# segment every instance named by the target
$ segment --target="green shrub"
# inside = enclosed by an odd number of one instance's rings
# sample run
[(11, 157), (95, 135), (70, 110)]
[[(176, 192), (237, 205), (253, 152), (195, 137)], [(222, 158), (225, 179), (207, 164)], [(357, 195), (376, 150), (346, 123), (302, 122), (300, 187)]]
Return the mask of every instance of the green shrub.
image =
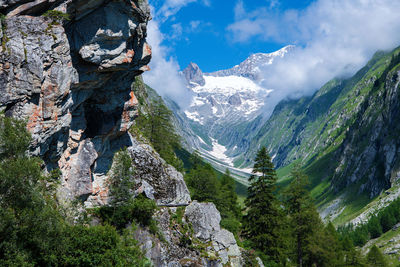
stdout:
[(149, 261), (145, 259), (131, 234), (125, 230), (119, 234), (114, 227), (108, 225), (90, 227), (80, 224), (73, 225), (69, 224), (65, 215), (58, 206), (53, 195), (60, 175), (59, 170), (52, 171), (49, 175), (44, 175), (41, 169), (42, 161), (37, 158), (28, 156), (26, 152), (28, 148), (30, 138), (24, 123), (11, 118), (5, 118), (0, 115), (0, 266), (136, 266), (141, 267), (150, 266)]
[(23, 157), (28, 149), (31, 138), (30, 134), (26, 130), (26, 124), (22, 121), (17, 120), (9, 117), (0, 118), (0, 158), (8, 159), (11, 158)]
[(228, 230), (233, 233), (235, 233), (239, 232), (241, 225), (239, 221), (235, 218), (225, 218), (227, 219), (222, 219), (220, 223), (221, 227), (222, 227)]
[(65, 249), (61, 259), (60, 265), (63, 266), (143, 266), (151, 266), (148, 260), (146, 260), (140, 249), (137, 245), (135, 240), (130, 237), (133, 234), (128, 231), (124, 231), (121, 237), (113, 227), (108, 225), (102, 226), (101, 225), (89, 227), (79, 225), (77, 226), (70, 226), (66, 228), (66, 234), (67, 238), (65, 244)]
[(44, 17), (48, 18), (52, 20), (52, 22), (57, 24), (62, 22), (65, 20), (70, 20), (69, 16), (70, 15), (57, 10), (48, 10), (43, 14), (43, 18)]
[(152, 218), (157, 208), (157, 206), (154, 200), (147, 199), (144, 195), (140, 194), (133, 202), (132, 207), (132, 214), (134, 219), (140, 224), (144, 226), (148, 226), (151, 224)]
[(117, 206), (103, 206), (99, 208), (92, 210), (92, 214), (93, 213), (101, 218), (104, 223), (110, 224), (114, 226), (118, 229), (122, 229), (126, 227), (126, 225), (130, 223), (135, 222), (143, 226), (148, 226), (152, 233), (156, 234), (158, 230), (156, 223), (152, 217), (154, 214), (157, 208), (155, 201), (147, 198), (142, 194), (125, 204)]

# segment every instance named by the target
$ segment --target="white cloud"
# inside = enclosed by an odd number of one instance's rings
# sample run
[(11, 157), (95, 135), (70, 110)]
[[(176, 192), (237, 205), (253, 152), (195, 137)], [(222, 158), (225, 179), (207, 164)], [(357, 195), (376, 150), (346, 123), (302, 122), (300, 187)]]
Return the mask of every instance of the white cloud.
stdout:
[(202, 21), (196, 20), (194, 21), (190, 21), (190, 29), (191, 31), (195, 31), (199, 26), (201, 22)]
[(166, 20), (170, 17), (175, 15), (175, 14), (179, 12), (179, 10), (191, 3), (197, 2), (201, 2), (202, 4), (206, 6), (210, 6), (211, 4), (210, 0), (166, 0), (162, 6), (158, 10), (156, 14), (161, 20), (161, 21), (165, 21)]
[(186, 87), (185, 82), (179, 74), (180, 67), (174, 58), (170, 57), (168, 48), (162, 44), (164, 37), (162, 33), (160, 32), (158, 24), (155, 20), (149, 22), (147, 30), (148, 34), (147, 41), (152, 47), (152, 58), (150, 65), (151, 70), (143, 74), (144, 82), (157, 91), (161, 96), (170, 98), (176, 102), (181, 108), (184, 108), (190, 104), (192, 97), (191, 93)]
[(242, 18), (246, 16), (246, 11), (244, 7), (244, 4), (242, 0), (239, 0), (236, 4), (234, 8), (234, 13), (236, 21), (237, 20)]
[(181, 23), (176, 23), (171, 26), (172, 28), (172, 34), (168, 36), (168, 39), (174, 40), (178, 40), (182, 38), (183, 28)]
[(400, 45), (400, 21), (399, 17), (400, 9), (400, 1), (386, 0), (318, 0), (303, 10), (289, 10), (282, 13), (272, 11), (268, 6), (253, 11), (247, 12), (243, 6), (243, 2), (239, 1), (234, 9), (236, 21), (228, 27), (234, 41), (239, 42), (247, 42), (257, 37), (267, 41), (279, 42), (283, 44), (297, 44), (297, 48), (290, 57), (278, 61), (264, 70), (266, 87), (276, 89), (271, 96), (276, 102), (286, 97), (296, 96), (313, 93), (326, 82), (335, 77), (345, 77), (353, 74), (367, 62), (377, 50), (388, 50)]

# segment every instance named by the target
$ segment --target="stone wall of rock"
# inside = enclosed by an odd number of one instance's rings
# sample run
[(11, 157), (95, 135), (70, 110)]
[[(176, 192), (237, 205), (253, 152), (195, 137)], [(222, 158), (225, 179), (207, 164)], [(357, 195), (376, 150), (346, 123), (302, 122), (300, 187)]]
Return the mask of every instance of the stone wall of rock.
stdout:
[[(33, 139), (30, 153), (43, 159), (46, 170), (60, 169), (62, 174), (58, 195), (59, 200), (65, 204), (79, 198), (86, 208), (106, 205), (110, 199), (108, 187), (108, 175), (112, 165), (114, 154), (125, 146), (134, 164), (135, 194), (144, 193), (161, 207), (156, 217), (163, 233), (162, 241), (144, 229), (138, 229), (136, 235), (146, 253), (156, 266), (231, 266), (242, 266), (241, 252), (232, 233), (220, 228), (220, 214), (213, 204), (191, 202), (190, 194), (181, 174), (165, 162), (150, 145), (129, 133), (140, 108), (138, 98), (143, 98), (146, 94), (134, 94), (144, 89), (134, 87), (145, 85), (134, 83), (136, 77), (149, 69), (147, 65), (151, 58), (151, 48), (146, 42), (146, 23), (151, 19), (148, 0), (0, 0), (0, 13), (6, 15), (6, 19), (0, 21), (0, 110), (6, 114), (26, 121)], [(58, 10), (51, 16), (45, 14), (48, 10)], [(67, 13), (69, 20), (62, 20)], [(177, 221), (180, 214), (184, 217)]]
[[(0, 50), (0, 107), (7, 115), (27, 120), (27, 126), (33, 137), (32, 154), (38, 155), (45, 161), (47, 170), (58, 168), (62, 171), (63, 177), (60, 197), (64, 200), (70, 200), (78, 197), (85, 200), (92, 196), (105, 195), (97, 184), (101, 184), (111, 164), (112, 152), (131, 143), (127, 132), (137, 115), (138, 102), (131, 88), (132, 83), (137, 75), (148, 69), (147, 65), (151, 57), (151, 47), (145, 42), (147, 21), (151, 18), (147, 1), (90, 1), (74, 0), (60, 1), (42, 0), (26, 1), (0, 1), (0, 12), (7, 15), (3, 22), (2, 43)], [(69, 18), (62, 23), (60, 18), (46, 16), (46, 11), (52, 9), (68, 14)]]

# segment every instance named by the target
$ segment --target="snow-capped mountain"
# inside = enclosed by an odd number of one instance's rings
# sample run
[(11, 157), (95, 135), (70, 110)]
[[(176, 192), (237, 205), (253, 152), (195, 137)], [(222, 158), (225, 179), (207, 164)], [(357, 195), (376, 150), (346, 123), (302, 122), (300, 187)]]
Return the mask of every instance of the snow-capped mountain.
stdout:
[(277, 51), (272, 53), (256, 53), (249, 56), (246, 60), (230, 69), (222, 70), (207, 74), (207, 75), (219, 77), (226, 76), (233, 76), (231, 75), (238, 76), (247, 77), (253, 80), (258, 80), (261, 68), (267, 65), (273, 64), (274, 60), (277, 58), (283, 58), (286, 54), (290, 52), (296, 47), (292, 45), (288, 45)]
[(192, 102), (185, 110), (178, 110), (171, 107), (179, 119), (185, 141), (205, 156), (224, 166), (235, 166), (235, 157), (246, 151), (252, 137), (264, 122), (262, 115), (263, 107), (268, 104), (266, 100), (273, 89), (262, 87), (259, 82), (260, 71), (265, 66), (271, 64), (278, 58), (282, 58), (292, 50), (294, 46), (288, 46), (270, 54), (262, 53), (251, 54), (246, 60), (230, 69), (209, 73), (203, 73), (197, 64), (191, 63), (181, 72), (187, 82), (187, 86), (194, 94)]
[[(198, 85), (192, 88), (193, 92), (196, 94), (189, 108), (185, 109), (185, 113), (188, 118), (202, 125), (211, 125), (237, 121), (238, 122), (246, 120), (247, 121), (252, 120), (256, 117), (264, 104), (264, 98), (273, 90), (268, 90), (261, 87), (253, 81), (247, 78), (232, 75), (224, 77), (204, 76), (205, 83), (204, 86)], [(212, 128), (208, 130), (212, 131)]]

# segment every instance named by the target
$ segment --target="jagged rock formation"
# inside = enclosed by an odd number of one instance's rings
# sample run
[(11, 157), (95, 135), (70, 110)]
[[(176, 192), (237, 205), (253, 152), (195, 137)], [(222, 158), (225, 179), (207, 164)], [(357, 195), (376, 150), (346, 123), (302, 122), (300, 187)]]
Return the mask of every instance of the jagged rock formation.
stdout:
[[(85, 200), (89, 197), (104, 194), (96, 187), (104, 177), (109, 167), (113, 150), (130, 143), (123, 143), (130, 139), (125, 136), (137, 114), (137, 99), (130, 88), (135, 76), (148, 69), (147, 64), (151, 57), (151, 47), (145, 42), (147, 22), (150, 18), (149, 7), (145, 1), (3, 1), (1, 11), (7, 16), (4, 22), (0, 62), (2, 71), (0, 75), (0, 105), (7, 115), (27, 119), (27, 126), (33, 137), (32, 153), (44, 159), (47, 169), (60, 168), (63, 174), (62, 188), (60, 192), (61, 198), (66, 200), (78, 197)], [(70, 19), (61, 25), (57, 19), (41, 15), (48, 9), (55, 9), (69, 14)]]
[[(190, 195), (182, 175), (164, 161), (150, 145), (129, 132), (147, 95), (138, 75), (147, 70), (151, 55), (151, 48), (146, 42), (146, 27), (151, 13), (146, 0), (101, 0), (95, 1), (73, 0), (0, 0), (0, 12), (7, 17), (1, 20), (0, 35), (1, 40), (0, 55), (0, 108), (6, 115), (26, 120), (28, 129), (32, 135), (31, 153), (42, 158), (48, 171), (59, 168), (62, 173), (58, 196), (60, 201), (67, 204), (78, 198), (87, 208), (108, 204), (110, 198), (107, 180), (115, 153), (125, 146), (132, 159), (135, 171), (134, 177), (136, 184), (134, 190), (136, 194), (143, 193), (149, 198), (154, 199), (161, 208), (158, 218), (168, 244), (160, 243), (153, 247), (146, 243), (143, 248), (151, 248), (154, 266), (163, 266), (174, 259), (200, 259), (199, 266), (219, 266), (223, 263), (234, 265), (242, 257), (232, 234), (219, 228), (219, 213), (212, 204), (191, 203)], [(176, 216), (177, 207), (193, 206), (212, 207), (195, 218), (206, 222), (212, 218), (216, 222), (210, 237), (201, 241), (213, 255), (212, 259), (206, 255), (200, 255), (201, 246), (189, 249), (174, 236), (175, 227), (163, 219)], [(154, 237), (144, 229), (139, 229), (138, 238), (148, 240)], [(188, 266), (187, 262), (178, 262), (172, 266)], [(58, 10), (48, 16), (47, 10)], [(62, 21), (67, 13), (70, 19)]]
[(148, 232), (148, 230), (141, 228), (136, 231), (136, 238), (147, 252), (146, 256), (151, 259), (158, 266), (214, 266), (218, 267), (227, 266), (243, 266), (244, 261), (241, 255), (241, 250), (237, 245), (233, 234), (224, 229), (221, 229), (219, 224), (221, 219), (220, 215), (214, 204), (210, 203), (199, 203), (195, 201), (188, 206), (178, 211), (174, 208), (162, 208), (158, 213), (156, 217), (163, 234), (165, 240), (161, 240)]
[(182, 73), (189, 84), (191, 82), (194, 83), (194, 84), (204, 86), (205, 84), (205, 82), (202, 71), (196, 63), (191, 62), (188, 66), (188, 67), (183, 70)]

